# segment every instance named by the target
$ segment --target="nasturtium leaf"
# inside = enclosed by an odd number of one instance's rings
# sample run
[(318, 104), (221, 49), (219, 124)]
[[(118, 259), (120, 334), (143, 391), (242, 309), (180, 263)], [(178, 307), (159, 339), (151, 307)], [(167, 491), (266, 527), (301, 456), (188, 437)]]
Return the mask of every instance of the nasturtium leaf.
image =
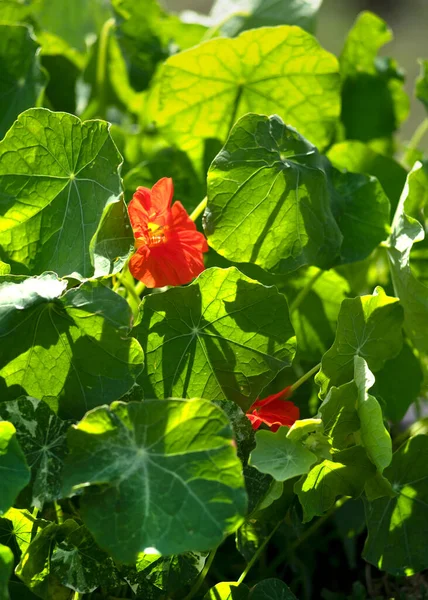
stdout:
[(11, 269), (10, 265), (0, 260), (0, 276), (9, 274), (11, 270)]
[(75, 521), (68, 519), (61, 526), (54, 523), (49, 524), (40, 530), (22, 555), (19, 563), (15, 570), (18, 576), (32, 592), (45, 600), (70, 600), (70, 589), (63, 586), (58, 579), (53, 573), (51, 567), (51, 556), (56, 543), (60, 542), (71, 532), (77, 527)]
[(184, 24), (177, 15), (170, 14), (165, 11), (157, 0), (146, 0), (142, 2), (136, 2), (132, 0), (112, 0), (112, 5), (115, 12), (117, 24), (117, 37), (129, 69), (130, 83), (135, 90), (140, 91), (147, 88), (158, 63), (164, 61), (171, 53), (191, 47), (200, 42), (206, 28), (198, 24)]
[(34, 520), (31, 515), (27, 510), (21, 510), (14, 508), (10, 508), (3, 516), (0, 520), (0, 544), (4, 544), (8, 546), (13, 550), (15, 556), (19, 561), (19, 556), (26, 551), (31, 540), (31, 536), (34, 525)]
[(284, 582), (278, 579), (266, 579), (258, 583), (251, 591), (247, 600), (297, 600), (296, 596), (295, 596)]
[(416, 82), (416, 88), (415, 90), (416, 96), (424, 105), (428, 112), (428, 60), (421, 59), (419, 60), (420, 66), (420, 74)]
[(331, 386), (319, 410), (324, 426), (324, 431), (331, 441), (333, 448), (341, 450), (355, 443), (353, 434), (360, 429), (360, 422), (357, 410), (358, 390), (354, 380), (337, 387)]
[(146, 397), (152, 394), (156, 397), (205, 397), (215, 400), (226, 399), (236, 401), (245, 411), (256, 400), (263, 389), (283, 368), (290, 366), (295, 354), (295, 336), (289, 319), (286, 299), (273, 287), (266, 287), (246, 277), (233, 267), (228, 269), (211, 268), (206, 270), (188, 287), (171, 289), (165, 292), (148, 296), (143, 301), (133, 334), (141, 342), (146, 358), (146, 367), (138, 382), (145, 388)]
[(12, 551), (6, 546), (0, 544), (0, 600), (9, 600), (8, 583), (9, 578), (12, 573), (14, 565), (14, 559)]
[(27, 465), (24, 454), (17, 439), (15, 427), (11, 423), (4, 421), (0, 421), (0, 469), (1, 475), (0, 498), (0, 515), (2, 515), (14, 504), (15, 500), (19, 493), (28, 483), (30, 479), (30, 471)]
[(312, 33), (315, 29), (316, 16), (322, 4), (322, 0), (266, 0), (216, 0), (210, 13), (212, 28), (209, 35), (220, 35), (233, 37), (245, 30), (268, 26), (289, 25), (297, 25)]
[(290, 318), (296, 334), (300, 359), (310, 362), (316, 363), (328, 349), (334, 341), (337, 319), (342, 301), (350, 295), (350, 287), (347, 281), (334, 270), (326, 271), (321, 271), (315, 267), (310, 267), (290, 274), (286, 279), (284, 290), (291, 309), (293, 305), (293, 301), (297, 299), (299, 294), (313, 281), (312, 286), (304, 296), (298, 306), (298, 310), (291, 310)]
[(278, 481), (284, 481), (300, 475), (306, 474), (317, 460), (317, 456), (309, 450), (299, 441), (294, 441), (287, 438), (288, 427), (280, 427), (277, 432), (265, 431), (260, 431), (256, 433), (256, 447), (252, 452), (250, 458), (250, 464), (263, 473), (268, 473)]
[[(232, 429), (226, 416), (218, 407), (204, 400), (147, 400), (143, 402), (115, 403), (110, 407), (101, 407), (88, 413), (81, 422), (69, 431), (68, 439), (71, 452), (67, 460), (63, 486), (64, 494), (82, 493), (80, 498), (81, 516), (98, 544), (118, 560), (129, 563), (134, 561), (138, 553), (151, 549), (161, 554), (175, 554), (187, 551), (202, 551), (213, 547), (241, 524), (246, 507), (246, 496), (241, 464), (233, 447)], [(111, 521), (111, 514), (115, 514), (115, 521)]]
[(12, 23), (16, 23), (25, 22), (31, 14), (34, 9), (34, 3), (22, 2), (22, 0), (2, 0), (0, 4), (0, 21), (5, 22)]
[(345, 264), (363, 260), (368, 257), (371, 253), (381, 242), (386, 240), (390, 231), (390, 203), (382, 187), (376, 178), (362, 174), (344, 173), (331, 169), (327, 169), (330, 176), (330, 189), (332, 200), (332, 211), (343, 237), (340, 253), (340, 261)]
[(248, 600), (250, 591), (248, 587), (244, 584), (239, 584), (235, 582), (222, 582), (217, 584), (206, 593), (203, 600)]
[(387, 361), (382, 369), (376, 373), (376, 382), (372, 389), (373, 394), (383, 402), (383, 408), (386, 416), (394, 422), (398, 423), (403, 418), (411, 404), (416, 401), (420, 393), (423, 380), (423, 374), (420, 362), (411, 348), (408, 343), (404, 343), (401, 352), (394, 358)]
[(164, 557), (152, 554), (145, 554), (139, 555), (135, 568), (130, 567), (126, 574), (126, 580), (130, 583), (137, 598), (155, 600), (162, 600), (166, 595), (184, 598), (206, 563), (207, 553), (188, 552), (182, 554)]
[(12, 423), (16, 429), (16, 435), (31, 470), (31, 505), (41, 509), (45, 503), (60, 498), (60, 478), (65, 456), (67, 452), (66, 439), (66, 432), (70, 424), (58, 418), (48, 405), (43, 401), (28, 397), (23, 397), (16, 400), (0, 403), (0, 417)]
[(377, 57), (378, 50), (385, 44), (392, 40), (392, 34), (385, 22), (373, 13), (363, 11), (357, 19), (347, 38), (340, 60), (340, 69), (343, 81), (342, 96), (342, 119), (347, 139), (366, 141), (382, 138), (388, 138), (396, 131), (400, 124), (407, 116), (409, 108), (409, 100), (403, 89), (404, 76), (396, 62), (385, 57)]
[(341, 234), (331, 212), (326, 176), (322, 168), (321, 158), (316, 148), (293, 128), (284, 124), (280, 117), (249, 114), (240, 119), (233, 129), (225, 146), (213, 161), (208, 174), (208, 203), (205, 215), (205, 229), (209, 243), (218, 253), (232, 261), (255, 263), (268, 270), (287, 272), (306, 264), (315, 264), (321, 267), (328, 267), (335, 262), (342, 240)]
[(60, 416), (79, 418), (89, 409), (120, 397), (132, 387), (142, 368), (143, 354), (137, 339), (127, 337), (130, 328), (132, 316), (126, 301), (100, 282), (90, 281), (65, 293), (66, 281), (59, 280), (55, 274), (46, 273), (38, 277), (30, 278), (11, 276), (0, 278), (0, 333), (1, 339), (0, 382), (2, 390), (2, 400), (12, 400), (22, 394), (40, 398), (49, 397), (58, 399)]
[(369, 504), (367, 508), (367, 518), (368, 534), (363, 555), (365, 559), (382, 570), (395, 575), (410, 575), (428, 568), (428, 550), (426, 542), (428, 534), (428, 464), (426, 459), (428, 451), (428, 437), (418, 435), (407, 442), (394, 454), (392, 464), (385, 470), (384, 474), (392, 484), (392, 488), (396, 493), (395, 498), (381, 498)]
[(368, 458), (364, 449), (359, 445), (334, 454), (333, 460), (326, 460), (312, 468), (310, 472), (295, 484), (294, 489), (303, 508), (304, 517), (303, 522), (309, 522), (313, 517), (322, 515), (331, 508), (338, 496), (347, 496), (358, 497), (363, 492), (365, 483), (375, 472), (376, 468)]
[(357, 354), (354, 358), (355, 381), (358, 391), (358, 396), (357, 411), (361, 426), (360, 432), (362, 444), (365, 448), (369, 457), (375, 465), (380, 473), (391, 463), (392, 457), (392, 442), (389, 433), (386, 429), (383, 420), (383, 415), (381, 407), (376, 398), (367, 392), (373, 386), (375, 379), (367, 365), (367, 362)]
[(327, 156), (334, 166), (339, 169), (356, 173), (368, 174), (374, 176), (378, 179), (390, 201), (393, 212), (398, 203), (406, 178), (407, 172), (400, 164), (391, 158), (377, 152), (367, 144), (357, 140), (350, 140), (335, 144), (328, 152)]
[(0, 257), (8, 262), (16, 262), (18, 270), (37, 274), (45, 270), (53, 270), (61, 276), (72, 274), (81, 278), (106, 275), (120, 269), (133, 244), (133, 238), (122, 196), (120, 173), (121, 158), (110, 136), (108, 123), (101, 121), (82, 121), (73, 115), (53, 112), (46, 109), (31, 109), (20, 115), (0, 145), (0, 190), (3, 200), (0, 211)]
[(96, 545), (91, 535), (85, 526), (79, 525), (74, 521), (68, 520), (67, 525), (67, 534), (59, 539), (50, 558), (50, 572), (65, 586), (83, 594), (90, 593), (100, 586), (104, 586), (115, 583), (115, 568), (112, 559)]
[(101, 30), (103, 23), (110, 17), (109, 3), (102, 0), (74, 0), (70, 2), (67, 0), (41, 0), (35, 4), (35, 17), (39, 27), (62, 38), (72, 47), (82, 51), (86, 50), (88, 43), (93, 42), (93, 37)]
[(388, 251), (392, 279), (395, 291), (404, 309), (404, 325), (406, 332), (416, 348), (424, 353), (428, 353), (428, 337), (426, 333), (426, 326), (428, 319), (428, 288), (416, 278), (412, 272), (410, 262), (413, 244), (424, 240), (425, 235), (424, 230), (425, 224), (423, 219), (424, 209), (428, 202), (428, 165), (418, 162), (410, 173), (396, 212), (393, 222)]
[(201, 139), (216, 138), (224, 143), (236, 119), (249, 112), (277, 113), (320, 148), (326, 147), (331, 140), (340, 112), (340, 83), (337, 59), (324, 50), (312, 36), (301, 29), (293, 26), (262, 28), (245, 32), (234, 39), (214, 39), (201, 44), (194, 48), (168, 58), (158, 72), (148, 105), (149, 117), (155, 121), (165, 136), (182, 149), (196, 156), (200, 155)]
[(382, 288), (377, 287), (373, 294), (344, 300), (339, 314), (336, 337), (333, 345), (322, 358), (321, 369), (315, 379), (320, 387), (320, 397), (324, 398), (330, 386), (339, 386), (354, 379), (354, 356), (361, 356), (366, 360), (369, 368), (375, 372), (381, 369), (387, 360), (396, 357), (402, 348), (402, 333), (403, 311), (397, 298), (386, 295)]
[(0, 100), (0, 139), (2, 138), (21, 112), (36, 104), (47, 82), (46, 72), (41, 68), (39, 53), (39, 45), (26, 25), (0, 24), (0, 87), (1, 91)]

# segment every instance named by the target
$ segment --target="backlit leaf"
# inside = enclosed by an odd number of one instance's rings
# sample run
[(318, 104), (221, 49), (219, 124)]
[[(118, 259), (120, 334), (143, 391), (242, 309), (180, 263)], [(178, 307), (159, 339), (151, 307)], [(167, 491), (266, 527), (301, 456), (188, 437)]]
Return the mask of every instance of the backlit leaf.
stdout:
[(416, 96), (424, 105), (428, 112), (428, 60), (419, 59), (420, 67), (420, 74), (416, 82)]
[(152, 395), (159, 398), (174, 397), (207, 397), (212, 400), (227, 399), (235, 401), (245, 410), (255, 401), (263, 389), (279, 371), (290, 365), (295, 353), (295, 336), (289, 319), (286, 299), (273, 287), (266, 287), (244, 276), (235, 268), (226, 269), (212, 268), (205, 271), (188, 287), (171, 289), (165, 292), (148, 296), (143, 301), (133, 334), (140, 342), (146, 355), (146, 369), (138, 381), (143, 386), (146, 396)]
[[(165, 555), (213, 548), (228, 534), (233, 532), (241, 523), (246, 506), (246, 498), (241, 464), (232, 445), (232, 430), (225, 414), (217, 406), (202, 400), (148, 400), (143, 402), (115, 403), (110, 408), (102, 407), (92, 411), (76, 426), (70, 430), (68, 439), (71, 451), (64, 476), (64, 494), (83, 492), (80, 501), (82, 518), (98, 543), (120, 561), (131, 562), (147, 548)], [(112, 513), (116, 515), (114, 523), (110, 521)]]
[(125, 300), (99, 282), (90, 281), (77, 288), (64, 293), (66, 282), (58, 279), (53, 273), (45, 273), (38, 278), (6, 277), (0, 279), (0, 334), (1, 338), (0, 383), (2, 390), (2, 400), (12, 400), (23, 394), (39, 398), (54, 398), (59, 406), (59, 413), (67, 417), (79, 418), (89, 409), (120, 397), (130, 389), (142, 368), (143, 356), (140, 345), (134, 338), (127, 338), (131, 323), (131, 312)]
[(21, 115), (0, 144), (0, 193), (3, 199), (0, 209), (0, 255), (3, 260), (16, 262), (18, 273), (24, 268), (35, 275), (45, 270), (53, 270), (61, 276), (73, 274), (79, 277), (102, 276), (120, 269), (133, 244), (133, 238), (123, 200), (119, 170), (121, 158), (109, 134), (109, 125), (102, 121), (87, 121), (82, 123), (78, 118), (66, 113), (55, 113), (45, 109), (30, 109)]
[(11, 550), (6, 546), (0, 544), (0, 600), (9, 600), (8, 583), (9, 578), (12, 574), (14, 563), (13, 554)]
[(386, 360), (393, 358), (400, 352), (402, 345), (402, 336), (401, 327), (403, 319), (403, 311), (397, 298), (387, 296), (381, 287), (377, 287), (373, 294), (344, 300), (339, 315), (335, 342), (323, 357), (321, 370), (317, 375), (315, 379), (320, 387), (320, 396), (324, 398), (330, 386), (339, 386), (354, 378), (354, 356), (360, 356), (366, 360), (370, 369), (375, 372), (381, 369), (384, 365)]
[(200, 156), (201, 139), (217, 138), (223, 143), (236, 119), (249, 112), (257, 112), (267, 114), (277, 113), (319, 147), (324, 148), (330, 141), (340, 112), (338, 64), (334, 56), (325, 51), (311, 35), (294, 26), (282, 26), (248, 31), (233, 39), (217, 39), (205, 42), (192, 49), (168, 58), (158, 73), (150, 101), (150, 116), (157, 124), (165, 135), (182, 149)]

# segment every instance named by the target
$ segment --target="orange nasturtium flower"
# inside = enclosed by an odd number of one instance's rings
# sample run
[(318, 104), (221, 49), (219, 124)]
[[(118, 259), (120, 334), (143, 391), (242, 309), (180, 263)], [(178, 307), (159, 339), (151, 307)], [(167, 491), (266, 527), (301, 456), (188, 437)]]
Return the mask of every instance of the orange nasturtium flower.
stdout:
[(162, 178), (150, 189), (142, 187), (138, 187), (128, 207), (129, 215), (135, 238), (136, 253), (130, 259), (129, 268), (132, 275), (149, 287), (177, 286), (188, 283), (204, 270), (203, 253), (208, 251), (208, 246), (204, 235), (198, 232), (194, 223), (181, 203), (177, 201), (171, 206), (173, 195), (173, 183), (171, 178)]
[(291, 427), (300, 416), (299, 409), (293, 402), (284, 400), (291, 395), (291, 386), (289, 386), (277, 394), (271, 395), (264, 399), (255, 401), (246, 414), (252, 424), (254, 430), (258, 429), (263, 422), (269, 426), (272, 432), (276, 432), (280, 426), (286, 426)]

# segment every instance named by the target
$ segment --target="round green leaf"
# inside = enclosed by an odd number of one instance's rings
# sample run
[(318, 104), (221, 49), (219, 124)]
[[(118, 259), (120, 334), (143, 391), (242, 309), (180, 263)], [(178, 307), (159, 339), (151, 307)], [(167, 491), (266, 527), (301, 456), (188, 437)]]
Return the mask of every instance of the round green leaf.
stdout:
[(261, 28), (245, 32), (235, 39), (215, 39), (201, 44), (187, 51), (169, 57), (159, 71), (149, 102), (149, 115), (161, 129), (162, 133), (184, 150), (199, 155), (201, 147), (201, 139), (216, 138), (224, 142), (234, 122), (241, 116), (249, 112), (269, 114), (277, 113), (319, 147), (324, 148), (328, 145), (334, 132), (340, 111), (338, 62), (335, 57), (321, 48), (315, 38), (298, 27), (283, 26)]
[(21, 490), (27, 485), (30, 479), (30, 471), (28, 467), (22, 450), (16, 438), (16, 431), (14, 427), (11, 423), (4, 421), (0, 421), (0, 472), (1, 476), (0, 497), (0, 515), (4, 514), (14, 503), (16, 498)]
[(299, 441), (294, 441), (287, 438), (288, 428), (284, 427), (280, 427), (277, 432), (265, 431), (260, 431), (256, 433), (256, 447), (252, 452), (250, 458), (250, 464), (263, 473), (268, 473), (278, 481), (284, 481), (308, 473), (312, 465), (318, 460), (316, 455), (311, 452)]
[(31, 109), (20, 115), (0, 145), (0, 194), (3, 198), (0, 210), (0, 259), (17, 264), (16, 270), (37, 274), (45, 270), (52, 270), (61, 275), (73, 275), (79, 278), (106, 275), (121, 268), (133, 244), (133, 237), (122, 196), (120, 172), (121, 158), (110, 136), (108, 123), (101, 121), (81, 121), (75, 116), (65, 113), (55, 113), (45, 109)]
[(7, 276), (0, 279), (0, 332), (1, 342), (0, 375), (0, 388), (3, 400), (12, 400), (22, 394), (52, 400), (59, 408), (59, 413), (67, 417), (79, 418), (89, 409), (122, 396), (133, 386), (136, 377), (142, 368), (143, 356), (139, 343), (133, 338), (128, 338), (132, 315), (127, 302), (100, 282), (90, 281), (65, 293), (66, 282), (58, 279), (53, 273), (45, 273), (39, 277), (31, 278)]
[(394, 575), (410, 575), (428, 568), (428, 550), (426, 542), (428, 534), (428, 464), (426, 458), (428, 454), (428, 436), (417, 436), (412, 438), (395, 453), (391, 464), (384, 472), (397, 496), (391, 498), (381, 498), (368, 505), (367, 516), (368, 536), (363, 553), (364, 559), (375, 565), (380, 569)]
[(330, 200), (326, 176), (322, 168), (322, 160), (316, 148), (293, 128), (285, 125), (279, 117), (250, 114), (240, 119), (233, 129), (225, 146), (212, 163), (208, 175), (208, 203), (205, 215), (205, 228), (209, 243), (218, 253), (233, 261), (255, 263), (269, 270), (288, 272), (306, 264), (315, 264), (322, 267), (330, 266), (336, 260), (342, 240), (342, 236), (330, 210)]
[(0, 87), (1, 91), (0, 98), (0, 140), (4, 136), (20, 113), (36, 104), (47, 82), (46, 74), (40, 63), (39, 50), (40, 46), (35, 40), (27, 26), (23, 25), (0, 24)]
[(98, 543), (116, 559), (123, 562), (133, 562), (139, 552), (167, 554), (207, 550), (219, 544), (225, 535), (232, 533), (241, 524), (246, 507), (246, 496), (241, 464), (233, 446), (232, 429), (226, 416), (218, 407), (204, 400), (195, 399), (190, 401), (175, 400), (114, 403), (111, 408), (102, 407), (89, 412), (81, 422), (70, 430), (68, 439), (71, 452), (67, 461), (63, 486), (64, 494), (82, 493), (80, 500), (82, 518)]
[(160, 398), (175, 397), (207, 397), (213, 400), (226, 399), (235, 401), (245, 410), (253, 403), (267, 384), (285, 367), (290, 366), (295, 353), (295, 336), (289, 319), (286, 299), (273, 287), (266, 287), (244, 276), (235, 268), (224, 269), (212, 268), (206, 270), (188, 287), (171, 289), (163, 293), (147, 296), (142, 303), (138, 320), (133, 332), (145, 351), (146, 368), (139, 380), (147, 395), (153, 395)]
[(316, 377), (316, 381), (320, 387), (320, 396), (324, 398), (330, 386), (339, 386), (350, 381), (354, 378), (354, 356), (361, 356), (366, 360), (370, 369), (376, 372), (382, 368), (387, 360), (393, 358), (400, 352), (403, 340), (401, 328), (403, 320), (403, 311), (397, 298), (386, 295), (382, 288), (377, 287), (373, 294), (344, 300), (339, 314), (335, 342), (322, 358), (321, 370)]

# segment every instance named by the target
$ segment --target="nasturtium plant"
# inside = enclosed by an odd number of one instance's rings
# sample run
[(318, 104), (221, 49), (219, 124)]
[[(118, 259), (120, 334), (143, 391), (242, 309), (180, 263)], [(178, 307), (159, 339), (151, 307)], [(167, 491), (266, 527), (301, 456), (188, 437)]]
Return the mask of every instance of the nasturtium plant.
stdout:
[(428, 240), (428, 162), (426, 117), (409, 140), (400, 128), (410, 109), (406, 89), (413, 89), (421, 115), (428, 106), (427, 59), (419, 59), (421, 70), (415, 82), (408, 81), (395, 58), (385, 58), (383, 46), (393, 38), (386, 22), (372, 12), (357, 14), (338, 57), (326, 50), (316, 38), (317, 22), (337, 28), (322, 0), (215, 0), (208, 15), (189, 11), (190, 4), (152, 0), (0, 0), (0, 600), (313, 600), (414, 599), (426, 596), (428, 476)]

